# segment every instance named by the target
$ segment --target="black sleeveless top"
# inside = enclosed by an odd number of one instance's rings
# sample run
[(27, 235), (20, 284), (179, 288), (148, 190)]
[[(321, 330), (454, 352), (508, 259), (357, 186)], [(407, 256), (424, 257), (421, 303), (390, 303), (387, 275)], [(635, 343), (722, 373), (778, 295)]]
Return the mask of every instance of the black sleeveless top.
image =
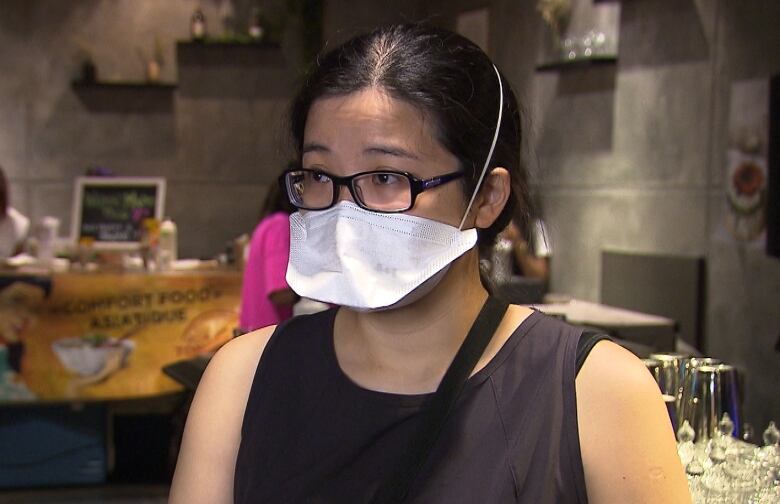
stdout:
[[(335, 309), (294, 318), (273, 333), (260, 360), (247, 403), (235, 471), (234, 496), (235, 503), (366, 503), (391, 472), (421, 423), (421, 408), (430, 394), (404, 395), (365, 390), (353, 382), (339, 368), (333, 342)], [(536, 311), (522, 322), (492, 360), (467, 382), (434, 447), (412, 485), (407, 503), (587, 503), (578, 434), (575, 389), (578, 343), (583, 331)], [(590, 349), (600, 337), (592, 337), (579, 349)]]

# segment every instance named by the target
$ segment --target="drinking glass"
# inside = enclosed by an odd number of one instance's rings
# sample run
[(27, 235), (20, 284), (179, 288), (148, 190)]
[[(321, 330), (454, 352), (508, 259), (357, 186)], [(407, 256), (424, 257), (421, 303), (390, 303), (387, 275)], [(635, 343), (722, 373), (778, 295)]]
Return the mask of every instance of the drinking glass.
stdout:
[(675, 408), (678, 416), (672, 423), (677, 426), (682, 425), (682, 420), (679, 415), (681, 410), (681, 400), (685, 365), (691, 358), (688, 354), (668, 352), (669, 353), (655, 353), (650, 355), (650, 359), (658, 360), (661, 364), (661, 367), (656, 378), (663, 395), (670, 395), (676, 397)]
[(677, 402), (676, 397), (671, 395), (663, 394), (662, 396), (665, 403), (668, 415), (674, 432), (676, 432), (678, 428), (679, 413), (677, 409)]
[(661, 366), (657, 380), (661, 389), (663, 394), (671, 395), (677, 397), (681, 385), (682, 367), (683, 362), (690, 357), (688, 355), (679, 353), (653, 353), (649, 357), (660, 362)]
[(679, 394), (682, 394), (682, 388), (686, 382), (687, 375), (694, 369), (701, 366), (706, 365), (712, 366), (724, 363), (719, 359), (708, 357), (688, 357), (683, 359), (680, 364), (680, 382), (679, 380), (680, 387)]
[(659, 360), (651, 358), (646, 358), (642, 360), (646, 367), (660, 387), (661, 377), (661, 372), (662, 364)]
[(727, 364), (718, 364), (717, 366), (721, 379), (721, 390), (720, 388), (722, 409), (719, 413), (720, 417), (726, 412), (733, 423), (733, 429), (729, 436), (737, 437), (742, 430), (744, 420), (741, 405), (741, 401), (739, 385), (739, 378), (737, 370), (734, 366)]
[(739, 395), (736, 383), (736, 371), (733, 366), (725, 364), (703, 365), (692, 368), (686, 377), (680, 403), (679, 418), (681, 422), (687, 420), (693, 428), (696, 434), (696, 441), (702, 442), (714, 437), (720, 420), (724, 412), (728, 413), (735, 425), (741, 425), (741, 412), (739, 408)]

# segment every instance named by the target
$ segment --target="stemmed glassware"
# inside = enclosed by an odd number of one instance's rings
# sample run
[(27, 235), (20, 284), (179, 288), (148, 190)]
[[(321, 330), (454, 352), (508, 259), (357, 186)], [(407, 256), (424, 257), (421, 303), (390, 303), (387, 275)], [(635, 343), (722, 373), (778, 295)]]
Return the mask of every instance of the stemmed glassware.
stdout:
[(679, 455), (688, 475), (689, 485), (694, 503), (699, 504), (727, 503), (732, 504), (767, 504), (780, 502), (780, 433), (772, 421), (763, 434), (764, 447), (759, 447), (733, 437), (734, 423), (726, 412), (717, 424), (717, 429), (711, 438), (701, 438), (694, 444), (694, 430), (686, 420), (677, 432)]
[(754, 436), (753, 426), (744, 422), (742, 415), (737, 373), (734, 367), (712, 358), (693, 358), (670, 353), (651, 355), (644, 363), (655, 379), (665, 397), (677, 406), (678, 415), (671, 414), (673, 424), (678, 420), (676, 429), (678, 454), (686, 472), (694, 504), (780, 504), (780, 432), (774, 422), (770, 422), (762, 434), (763, 446), (759, 447), (752, 443)]

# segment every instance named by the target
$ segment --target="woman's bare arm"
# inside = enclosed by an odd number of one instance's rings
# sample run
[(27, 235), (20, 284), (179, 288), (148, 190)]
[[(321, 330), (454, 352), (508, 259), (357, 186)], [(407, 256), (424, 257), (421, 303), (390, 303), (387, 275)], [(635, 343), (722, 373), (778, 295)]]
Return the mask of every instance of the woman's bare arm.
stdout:
[(209, 364), (199, 384), (189, 412), (169, 498), (170, 504), (233, 503), (233, 481), (236, 457), (241, 437), (241, 430), (246, 403), (259, 359), (275, 327), (271, 326), (239, 337), (229, 342), (216, 353)]
[(589, 502), (596, 504), (607, 503), (629, 503), (660, 502), (671, 504), (691, 502), (686, 477), (677, 453), (673, 430), (659, 388), (642, 362), (629, 352), (616, 344), (604, 341), (597, 344), (590, 353), (578, 375), (576, 385), (579, 434)]

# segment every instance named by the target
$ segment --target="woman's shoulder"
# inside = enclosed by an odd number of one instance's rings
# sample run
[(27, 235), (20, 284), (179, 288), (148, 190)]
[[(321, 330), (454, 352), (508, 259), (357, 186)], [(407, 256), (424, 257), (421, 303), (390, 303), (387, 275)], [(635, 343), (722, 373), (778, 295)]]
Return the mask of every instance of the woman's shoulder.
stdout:
[(222, 384), (229, 384), (232, 388), (224, 390), (225, 393), (238, 394), (244, 391), (248, 394), (256, 367), (277, 326), (269, 326), (234, 338), (223, 346), (212, 358), (204, 374), (203, 380), (208, 380)]
[(547, 314), (535, 308), (522, 305), (511, 305), (510, 310), (514, 308), (515, 318), (515, 331), (530, 344), (543, 344), (555, 346), (562, 346), (576, 344), (579, 339), (583, 329), (556, 317)]
[(591, 351), (603, 341), (621, 350), (619, 346), (612, 344), (606, 334), (589, 331), (560, 319), (546, 314), (537, 309), (522, 305), (510, 305), (508, 321), (512, 332), (505, 339), (503, 353), (517, 365), (541, 369), (548, 368), (551, 362), (560, 362), (561, 380), (572, 382), (576, 379), (584, 361), (588, 359)]
[(615, 392), (620, 393), (631, 387), (638, 387), (655, 392), (659, 390), (657, 385), (641, 360), (628, 350), (618, 344), (608, 340), (603, 340), (596, 343), (590, 352), (583, 366), (583, 382), (588, 385), (610, 388), (614, 388)]
[(275, 329), (271, 326), (235, 338), (221, 348), (212, 358), (199, 384), (189, 412), (171, 491), (171, 502), (218, 502), (231, 493), (233, 469), (240, 442), (245, 407), (257, 365)]
[(229, 360), (246, 358), (248, 354), (257, 353), (259, 357), (273, 334), (277, 329), (277, 325), (270, 325), (241, 335), (234, 338), (221, 347), (219, 351), (215, 353), (214, 358), (222, 357), (222, 359)]
[(656, 499), (660, 502), (689, 502), (684, 474), (677, 454), (672, 426), (658, 386), (641, 361), (629, 351), (610, 341), (601, 341), (595, 345), (576, 380), (577, 414), (581, 452), (584, 465), (589, 499), (594, 502), (636, 502)]
[(663, 405), (660, 389), (642, 361), (627, 349), (611, 341), (605, 340), (596, 343), (587, 357), (577, 378), (577, 393), (582, 407), (600, 415), (610, 415), (617, 411), (613, 408), (603, 409), (606, 405), (642, 408), (649, 401)]
[[(527, 306), (510, 304), (503, 320), (476, 368), (488, 367), (486, 373), (501, 372), (516, 369), (518, 366), (540, 371), (548, 367), (552, 360), (566, 359), (567, 349), (575, 347), (579, 332), (572, 326)], [(521, 386), (520, 381), (515, 384)]]
[(333, 323), (337, 309), (331, 308), (323, 311), (297, 315), (275, 326), (271, 326), (242, 335), (222, 347), (215, 357), (221, 357), (218, 365), (246, 367), (244, 371), (248, 376), (250, 385), (260, 367), (271, 367), (278, 370), (279, 366), (289, 368), (292, 362), (287, 356), (295, 354), (295, 362), (299, 364), (321, 358), (324, 347), (332, 333)]
[[(277, 326), (270, 326), (247, 333), (233, 339), (218, 350), (209, 363), (199, 385), (197, 394), (201, 396), (218, 396), (218, 400), (227, 402), (226, 406), (234, 410), (243, 417), (245, 407), (257, 373), (260, 367), (265, 367), (261, 361), (267, 353), (271, 360), (267, 364), (273, 367), (274, 363), (278, 364), (279, 359), (272, 359), (271, 352), (288, 356), (291, 351), (297, 354), (299, 360), (306, 358), (307, 352), (298, 352), (302, 347), (312, 349), (312, 339), (323, 334), (322, 328), (326, 318), (333, 316), (329, 311), (314, 314), (297, 316)], [(214, 398), (203, 400), (208, 403)]]

